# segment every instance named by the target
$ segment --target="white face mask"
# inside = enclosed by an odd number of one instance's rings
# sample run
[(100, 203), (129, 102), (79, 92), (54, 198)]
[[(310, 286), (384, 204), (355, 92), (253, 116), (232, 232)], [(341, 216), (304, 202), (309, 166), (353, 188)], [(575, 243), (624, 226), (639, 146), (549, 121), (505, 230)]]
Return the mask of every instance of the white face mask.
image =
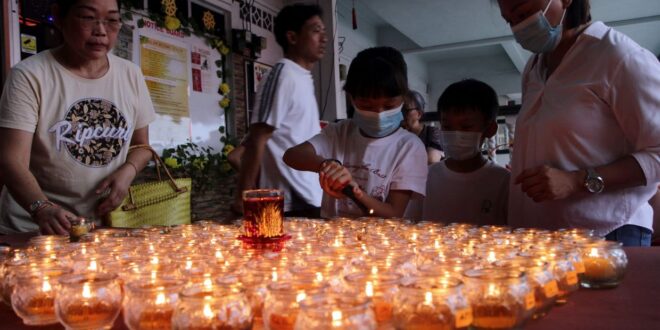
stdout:
[(550, 0), (544, 10), (538, 12), (512, 27), (512, 31), (517, 42), (525, 49), (537, 54), (550, 52), (554, 50), (560, 42), (562, 35), (562, 25), (566, 10), (565, 8), (558, 26), (552, 27), (545, 16), (553, 0)]
[(482, 133), (478, 132), (452, 131), (441, 131), (441, 145), (446, 156), (456, 160), (464, 160), (472, 158), (481, 152), (482, 137)]
[(354, 105), (356, 111), (353, 119), (360, 129), (366, 134), (371, 137), (380, 138), (391, 134), (399, 128), (403, 119), (403, 115), (401, 111), (403, 104), (395, 108), (378, 113), (374, 112), (361, 110)]

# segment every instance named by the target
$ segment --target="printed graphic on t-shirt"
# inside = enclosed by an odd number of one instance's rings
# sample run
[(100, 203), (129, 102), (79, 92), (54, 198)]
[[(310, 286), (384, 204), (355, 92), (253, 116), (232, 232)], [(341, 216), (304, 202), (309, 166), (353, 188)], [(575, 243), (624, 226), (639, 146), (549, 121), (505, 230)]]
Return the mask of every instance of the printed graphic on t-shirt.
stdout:
[(118, 156), (125, 144), (130, 140), (131, 128), (125, 117), (111, 101), (97, 98), (86, 98), (78, 101), (71, 106), (64, 119), (54, 124), (49, 130), (56, 138), (56, 148), (59, 152), (64, 148), (78, 162), (83, 165), (93, 167), (101, 167), (107, 165)]

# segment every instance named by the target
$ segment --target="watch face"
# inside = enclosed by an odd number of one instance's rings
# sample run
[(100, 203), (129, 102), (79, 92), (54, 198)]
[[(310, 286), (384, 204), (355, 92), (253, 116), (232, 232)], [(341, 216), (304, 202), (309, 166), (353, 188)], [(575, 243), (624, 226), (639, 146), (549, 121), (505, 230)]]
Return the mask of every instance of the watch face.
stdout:
[(598, 193), (602, 192), (604, 188), (604, 184), (602, 180), (598, 178), (589, 178), (586, 183), (587, 188), (590, 192), (594, 193)]

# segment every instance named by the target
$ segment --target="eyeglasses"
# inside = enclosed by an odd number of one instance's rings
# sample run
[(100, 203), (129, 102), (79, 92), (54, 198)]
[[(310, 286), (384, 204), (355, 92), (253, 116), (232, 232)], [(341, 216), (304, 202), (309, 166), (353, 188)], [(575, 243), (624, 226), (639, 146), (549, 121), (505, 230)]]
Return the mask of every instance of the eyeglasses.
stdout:
[(113, 18), (103, 19), (97, 18), (90, 16), (75, 16), (80, 22), (82, 27), (86, 29), (90, 30), (97, 26), (99, 23), (103, 24), (106, 29), (113, 31), (119, 30), (122, 25), (121, 19)]

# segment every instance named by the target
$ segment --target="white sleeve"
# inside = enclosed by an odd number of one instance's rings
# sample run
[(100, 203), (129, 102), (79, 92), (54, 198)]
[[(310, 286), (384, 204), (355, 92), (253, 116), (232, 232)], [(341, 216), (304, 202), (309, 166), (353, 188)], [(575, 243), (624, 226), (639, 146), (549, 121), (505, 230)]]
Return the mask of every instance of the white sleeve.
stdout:
[[(339, 138), (338, 140), (339, 123), (333, 123), (328, 125), (318, 134), (313, 137), (307, 141), (313, 146), (315, 150), (317, 155), (325, 159), (334, 158), (338, 158), (335, 151), (340, 143)], [(338, 159), (338, 160), (343, 162), (343, 159)]]
[(610, 100), (614, 114), (627, 139), (635, 147), (632, 155), (640, 165), (645, 175), (647, 184), (655, 184), (660, 181), (660, 63), (652, 54), (644, 49), (628, 54), (617, 67), (611, 81)]
[(5, 84), (0, 101), (0, 127), (15, 129), (35, 133), (39, 117), (39, 104), (43, 101), (34, 85), (23, 71), (13, 68)]
[(427, 158), (428, 157), (423, 143), (418, 139), (412, 140), (412, 142), (405, 145), (400, 150), (404, 152), (403, 158), (401, 156), (401, 161), (393, 171), (393, 177), (391, 183), (390, 190), (409, 190), (424, 196), (426, 195), (426, 183), (428, 171)]
[(267, 77), (260, 86), (255, 101), (254, 111), (250, 119), (250, 123), (264, 123), (276, 128), (280, 128), (282, 123), (287, 117), (291, 107), (292, 82), (283, 75), (283, 70), (284, 64), (278, 63), (269, 73)]

